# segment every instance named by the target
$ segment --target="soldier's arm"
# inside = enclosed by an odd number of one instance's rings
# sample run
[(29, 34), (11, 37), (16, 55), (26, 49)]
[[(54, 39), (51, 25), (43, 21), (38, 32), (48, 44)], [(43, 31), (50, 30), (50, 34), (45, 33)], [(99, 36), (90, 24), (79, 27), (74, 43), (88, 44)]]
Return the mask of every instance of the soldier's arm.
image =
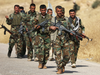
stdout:
[(12, 13), (11, 16), (10, 14), (8, 18), (6, 15), (6, 23), (9, 25), (11, 25), (13, 20)]
[(36, 28), (39, 29), (40, 27), (39, 25), (37, 28), (37, 24), (39, 24), (38, 18), (37, 20), (35, 17), (32, 23), (32, 28)]
[(81, 18), (80, 21), (80, 26), (82, 30), (83, 35), (85, 32), (85, 28), (83, 24), (82, 23)]

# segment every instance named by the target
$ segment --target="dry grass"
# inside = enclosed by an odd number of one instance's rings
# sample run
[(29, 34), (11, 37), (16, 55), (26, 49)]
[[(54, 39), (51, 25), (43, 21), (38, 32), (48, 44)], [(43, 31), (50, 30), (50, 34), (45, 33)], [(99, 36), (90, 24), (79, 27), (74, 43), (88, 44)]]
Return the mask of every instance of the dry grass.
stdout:
[[(93, 61), (100, 62), (100, 41), (99, 43), (100, 39), (100, 34), (99, 32), (100, 28), (100, 24), (99, 26), (100, 18), (99, 20), (100, 12), (99, 14), (100, 10), (99, 11), (100, 7), (96, 8), (98, 9), (92, 9), (91, 7), (92, 3), (96, 0), (76, 0), (76, 1), (81, 7), (80, 11), (77, 14), (77, 16), (81, 18), (84, 25), (86, 29), (85, 34), (91, 38), (93, 38), (93, 41), (88, 43), (90, 44), (86, 45), (88, 46), (83, 47), (81, 46), (78, 54), (78, 58), (84, 58), (82, 59), (90, 58), (88, 59), (92, 58), (94, 59), (90, 59)], [(28, 11), (29, 9), (29, 5), (31, 1), (32, 0), (2, 0), (4, 1), (0, 1), (0, 21), (2, 24), (5, 15), (8, 15), (13, 12), (13, 5), (15, 4), (19, 4), (25, 7), (25, 10)], [(68, 16), (69, 14), (68, 12), (73, 6), (72, 0), (68, 1), (60, 0), (50, 0), (50, 1), (54, 9), (56, 5), (62, 5), (64, 8), (65, 6), (66, 12), (65, 14)], [(0, 43), (8, 43), (9, 39), (8, 41), (9, 37), (9, 34), (7, 33), (8, 34), (4, 36), (3, 34), (3, 30), (0, 30), (0, 35), (1, 35), (0, 39)], [(39, 11), (39, 5), (42, 4), (46, 4), (47, 6), (48, 2), (47, 0), (34, 0), (37, 6), (36, 10)], [(87, 42), (81, 42), (82, 46), (83, 45)], [(7, 26), (5, 22), (4, 25), (6, 25), (10, 30), (10, 26)]]

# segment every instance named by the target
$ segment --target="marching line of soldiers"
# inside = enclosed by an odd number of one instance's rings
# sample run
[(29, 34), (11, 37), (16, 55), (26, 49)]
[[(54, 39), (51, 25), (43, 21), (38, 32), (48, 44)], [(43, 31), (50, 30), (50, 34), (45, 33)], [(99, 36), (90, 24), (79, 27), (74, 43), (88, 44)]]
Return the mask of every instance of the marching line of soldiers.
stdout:
[[(80, 45), (80, 41), (78, 37), (75, 37), (75, 35), (71, 33), (64, 31), (66, 30), (61, 30), (60, 27), (61, 26), (65, 28), (67, 30), (69, 30), (73, 32), (75, 31), (75, 28), (77, 32), (83, 34), (84, 36), (85, 27), (83, 26), (80, 18), (76, 17), (76, 11), (73, 9), (69, 10), (69, 14), (70, 16), (69, 18), (65, 16), (65, 9), (61, 6), (56, 6), (55, 11), (56, 9), (56, 17), (53, 17), (52, 14), (52, 9), (47, 9), (46, 5), (40, 5), (40, 13), (39, 13), (35, 10), (36, 6), (33, 2), (31, 5), (30, 3), (30, 10), (26, 13), (25, 14), (24, 8), (19, 6), (20, 5), (15, 5), (14, 8), (14, 13), (13, 13), (8, 17), (9, 16), (4, 16), (6, 17), (6, 21), (8, 25), (11, 25), (11, 32), (14, 34), (11, 34), (9, 40), (8, 57), (11, 57), (11, 53), (14, 45), (17, 44), (16, 49), (17, 58), (22, 58), (25, 54), (26, 46), (28, 51), (27, 56), (28, 60), (31, 61), (33, 57), (34, 57), (34, 60), (38, 60), (39, 63), (38, 68), (41, 69), (46, 69), (47, 67), (46, 68), (47, 61), (49, 57), (49, 54), (50, 54), (50, 60), (53, 60), (54, 58), (53, 53), (55, 55), (55, 59), (57, 66), (57, 74), (60, 74), (64, 72), (65, 71), (65, 67), (69, 60), (71, 60), (71, 64), (72, 68), (75, 68), (76, 66), (77, 55)], [(19, 34), (19, 29), (21, 28), (24, 27), (21, 31)], [(52, 46), (52, 50), (51, 52), (52, 54), (49, 53), (50, 51), (50, 50)], [(33, 49), (34, 51), (34, 56), (33, 55)], [(60, 26), (55, 26), (58, 25), (59, 25), (60, 22)]]

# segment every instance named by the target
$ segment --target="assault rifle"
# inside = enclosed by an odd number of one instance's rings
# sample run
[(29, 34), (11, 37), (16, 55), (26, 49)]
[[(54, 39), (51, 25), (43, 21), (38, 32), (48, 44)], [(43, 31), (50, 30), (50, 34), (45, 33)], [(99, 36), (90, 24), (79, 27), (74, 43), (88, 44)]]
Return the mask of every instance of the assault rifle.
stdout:
[(70, 33), (71, 33), (75, 36), (77, 36), (80, 40), (84, 39), (82, 37), (71, 31), (67, 29), (63, 26), (62, 27), (62, 23), (59, 21), (55, 24), (56, 23), (51, 23), (55, 26), (58, 27), (58, 28), (60, 32), (57, 34), (60, 35), (62, 34), (62, 30), (63, 31)]
[(85, 35), (81, 34), (82, 33), (75, 32), (76, 34), (82, 37), (87, 39), (88, 41), (92, 41), (94, 39), (91, 39)]
[(48, 19), (48, 21), (46, 18), (46, 20), (37, 25), (37, 27), (35, 28), (31, 28), (33, 29), (28, 32), (29, 33), (33, 31), (39, 26), (43, 27), (42, 28), (43, 33), (44, 31), (45, 27), (44, 29), (45, 25), (52, 19)]
[(0, 28), (1, 30), (3, 27), (4, 31), (4, 35), (6, 35), (6, 31), (10, 33), (11, 34), (13, 33), (2, 24)]

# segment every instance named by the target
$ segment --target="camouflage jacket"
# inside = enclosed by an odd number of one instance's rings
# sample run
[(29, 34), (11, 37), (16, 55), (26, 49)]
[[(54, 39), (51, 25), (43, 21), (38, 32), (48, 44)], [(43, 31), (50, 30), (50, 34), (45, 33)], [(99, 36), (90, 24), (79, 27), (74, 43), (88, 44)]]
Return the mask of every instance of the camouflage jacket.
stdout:
[[(79, 27), (78, 32), (80, 33), (84, 33), (85, 32), (85, 28), (83, 24), (82, 23), (81, 19), (79, 17)], [(75, 18), (77, 19), (73, 20), (73, 19), (69, 17), (70, 25), (72, 24), (76, 27), (77, 26), (76, 22), (78, 19), (77, 20), (78, 17)], [(71, 26), (70, 26), (71, 28), (73, 27)]]
[[(39, 24), (47, 19), (50, 19), (51, 17), (51, 16), (47, 14), (44, 16), (43, 16), (40, 12), (34, 20), (33, 23), (34, 26), (38, 24)], [(41, 35), (45, 34), (43, 35), (47, 34), (50, 35), (49, 26), (50, 28), (50, 22), (47, 23), (49, 24), (46, 24), (44, 28), (45, 28), (43, 32), (42, 29), (42, 27), (39, 28), (41, 29), (36, 30), (37, 32), (37, 34)]]
[[(85, 33), (85, 28), (83, 24), (82, 23), (81, 19), (79, 17), (79, 28), (77, 30), (78, 33)], [(77, 24), (78, 23), (76, 23), (78, 19), (78, 18), (77, 16), (75, 20), (73, 20), (73, 19), (69, 17), (70, 25), (70, 27), (73, 31), (73, 29), (71, 25), (72, 23), (76, 28)], [(69, 37), (76, 42), (80, 41), (75, 38), (77, 37), (71, 37), (73, 36)]]
[(16, 34), (17, 34), (19, 29), (22, 22), (23, 18), (25, 18), (25, 14), (21, 13), (15, 14), (16, 13), (12, 13), (12, 15), (11, 13), (9, 17), (6, 21), (6, 23), (9, 25), (11, 25), (11, 32), (15, 33)]
[[(33, 14), (31, 11), (28, 11), (28, 14), (26, 16), (26, 20), (27, 18), (26, 22), (27, 23), (23, 25), (25, 26), (29, 29), (27, 30), (31, 30), (33, 26), (32, 23), (34, 21), (34, 17), (35, 19), (38, 14), (39, 13), (35, 11)], [(24, 21), (25, 21), (25, 20), (24, 19)]]
[[(62, 17), (62, 18), (57, 17), (56, 18), (54, 17), (52, 18), (51, 22), (55, 23), (56, 20), (56, 24), (60, 20), (62, 22), (62, 26), (63, 26), (69, 30), (70, 30), (69, 26), (70, 26), (70, 24), (67, 17)], [(56, 30), (56, 31), (52, 31), (52, 33), (55, 33), (55, 35), (54, 36), (56, 36), (56, 37), (61, 38), (62, 36), (66, 37), (66, 40), (68, 40), (69, 39), (69, 33), (66, 32), (65, 31), (60, 32), (62, 33), (62, 35), (58, 35), (60, 31), (59, 30)], [(55, 19), (57, 19), (55, 20)]]

